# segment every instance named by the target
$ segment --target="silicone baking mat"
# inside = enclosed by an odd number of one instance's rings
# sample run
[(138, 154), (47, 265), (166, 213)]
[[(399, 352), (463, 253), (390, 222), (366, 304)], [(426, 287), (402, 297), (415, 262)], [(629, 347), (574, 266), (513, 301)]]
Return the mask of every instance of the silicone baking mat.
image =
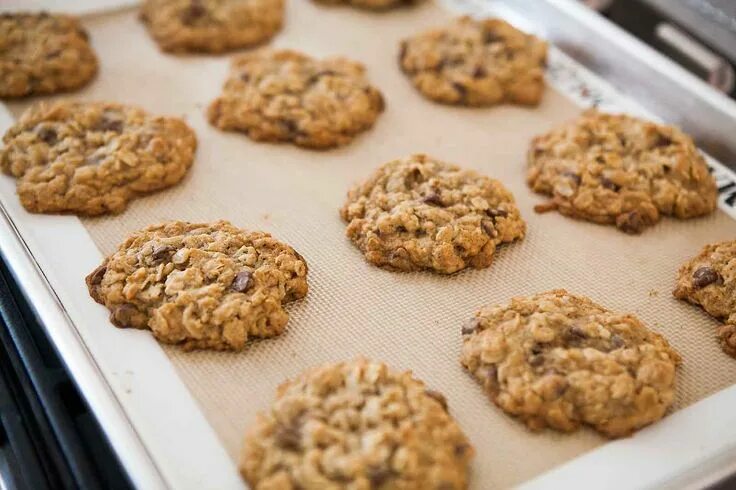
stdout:
[[(629, 236), (607, 227), (571, 220), (552, 213), (537, 216), (531, 208), (542, 200), (525, 186), (525, 153), (530, 138), (576, 116), (581, 108), (550, 86), (541, 105), (534, 109), (506, 106), (478, 110), (437, 105), (422, 98), (400, 72), (396, 64), (399, 40), (415, 32), (444, 23), (454, 15), (434, 3), (378, 14), (337, 7), (320, 7), (306, 0), (289, 0), (284, 30), (274, 39), (273, 46), (298, 49), (315, 56), (344, 55), (365, 63), (369, 79), (383, 91), (388, 107), (373, 129), (343, 148), (319, 153), (286, 145), (257, 143), (240, 134), (219, 132), (207, 124), (203, 111), (218, 93), (228, 70), (228, 56), (174, 56), (160, 53), (132, 11), (90, 17), (84, 21), (102, 63), (98, 79), (74, 98), (112, 100), (139, 105), (154, 113), (183, 116), (198, 134), (199, 144), (195, 163), (188, 177), (177, 187), (136, 201), (120, 216), (83, 220), (101, 252), (108, 255), (131, 231), (165, 220), (205, 221), (226, 218), (241, 227), (266, 230), (295, 247), (309, 261), (309, 297), (288, 307), (291, 315), (287, 333), (276, 339), (254, 343), (241, 353), (184, 352), (174, 347), (163, 347), (234, 461), (237, 457), (245, 428), (272, 402), (277, 384), (312, 365), (363, 355), (412, 372), (448, 398), (451, 411), (478, 450), (471, 476), (472, 488), (506, 487), (526, 480), (607, 442), (587, 428), (575, 434), (531, 433), (492, 405), (476, 382), (460, 367), (461, 325), (482, 304), (507, 302), (509, 298), (561, 287), (587, 296), (616, 311), (634, 313), (667, 338), (682, 355), (675, 409), (680, 409), (736, 382), (736, 362), (721, 352), (713, 336), (717, 324), (698, 309), (671, 298), (675, 272), (682, 261), (695, 254), (704, 243), (736, 237), (736, 222), (721, 210), (706, 218), (687, 221), (665, 220), (640, 236)], [(463, 272), (447, 277), (424, 273), (392, 273), (370, 266), (346, 238), (338, 213), (348, 188), (384, 162), (420, 151), (500, 179), (514, 193), (529, 230), (524, 240), (501, 249), (490, 269)], [(8, 104), (17, 116), (28, 104), (24, 102)], [(552, 60), (549, 78), (561, 76), (559, 66)]]

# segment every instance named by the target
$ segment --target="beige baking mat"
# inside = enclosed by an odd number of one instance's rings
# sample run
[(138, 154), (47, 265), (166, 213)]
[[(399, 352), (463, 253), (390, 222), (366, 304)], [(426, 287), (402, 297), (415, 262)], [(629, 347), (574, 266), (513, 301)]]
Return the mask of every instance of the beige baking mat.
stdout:
[[(553, 213), (537, 216), (531, 208), (540, 201), (524, 184), (525, 151), (530, 137), (576, 115), (578, 108), (550, 88), (540, 108), (516, 108), (468, 109), (440, 106), (424, 100), (398, 71), (396, 60), (398, 39), (444, 21), (450, 16), (435, 4), (383, 14), (359, 13), (348, 8), (320, 8), (305, 0), (289, 0), (286, 27), (273, 44), (298, 49), (317, 56), (344, 54), (366, 63), (370, 79), (384, 92), (388, 107), (373, 129), (345, 148), (318, 153), (285, 145), (257, 144), (241, 135), (220, 133), (208, 125), (203, 114), (207, 103), (216, 96), (229, 66), (227, 57), (178, 57), (159, 53), (132, 12), (90, 19), (86, 22), (101, 60), (100, 76), (78, 98), (114, 100), (138, 104), (153, 112), (183, 116), (197, 132), (200, 146), (190, 176), (176, 188), (133, 202), (124, 215), (83, 221), (102, 252), (108, 254), (132, 231), (163, 220), (204, 220), (227, 219), (240, 226), (267, 230), (294, 246), (308, 259), (310, 291), (307, 299), (292, 306), (288, 331), (278, 339), (256, 343), (241, 353), (184, 352), (167, 346), (166, 351), (232, 457), (236, 459), (244, 430), (271, 401), (277, 384), (308, 366), (363, 355), (409, 370), (448, 397), (451, 410), (477, 449), (472, 481), (475, 488), (505, 487), (526, 480), (606, 442), (588, 429), (570, 436), (548, 432), (533, 434), (495, 408), (460, 365), (461, 325), (479, 306), (558, 287), (588, 296), (614, 310), (634, 313), (668, 338), (685, 358), (678, 380), (677, 408), (681, 408), (736, 382), (736, 363), (720, 351), (714, 338), (715, 322), (693, 307), (674, 300), (670, 295), (677, 266), (707, 242), (736, 237), (736, 222), (720, 211), (707, 218), (682, 222), (667, 219), (641, 236), (628, 236), (611, 228), (570, 220)], [(404, 274), (387, 272), (366, 264), (357, 250), (347, 241), (337, 212), (350, 185), (368, 175), (378, 164), (415, 152), (425, 152), (501, 179), (514, 193), (530, 229), (524, 241), (502, 249), (491, 269), (442, 277), (426, 273)], [(14, 104), (14, 112), (26, 104)]]

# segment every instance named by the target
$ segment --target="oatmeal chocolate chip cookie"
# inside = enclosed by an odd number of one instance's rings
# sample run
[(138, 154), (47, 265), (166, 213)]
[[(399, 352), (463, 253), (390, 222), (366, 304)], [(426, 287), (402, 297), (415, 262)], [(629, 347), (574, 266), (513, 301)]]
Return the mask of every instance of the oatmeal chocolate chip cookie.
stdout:
[(276, 400), (267, 412), (261, 413), (247, 434), (240, 464), (241, 474), (254, 490), (279, 489), (435, 489), (467, 489), (468, 469), (474, 450), (460, 428), (448, 412), (447, 403), (442, 395), (427, 388), (409, 372), (397, 372), (380, 363), (359, 359), (314, 368), (283, 384), (278, 388)]
[(347, 201), (341, 210), (342, 219), (348, 224), (346, 234), (364, 254), (368, 261), (379, 266), (402, 271), (432, 270), (439, 273), (450, 274), (468, 267), (483, 268), (490, 266), (497, 245), (524, 238), (526, 226), (515, 204), (512, 194), (498, 181), (454, 165), (439, 161), (425, 155), (419, 154), (390, 162), (377, 169), (369, 179), (349, 192)]
[(474, 20), (469, 17), (461, 17), (447, 27), (431, 30), (402, 41), (399, 58), (400, 67), (420, 92), (429, 99), (442, 103), (472, 106), (486, 106), (507, 102), (526, 105), (536, 105), (540, 102), (544, 89), (544, 66), (546, 62), (547, 44), (534, 36), (524, 33), (501, 19)]
[(602, 224), (614, 224), (622, 231), (635, 234), (656, 223), (662, 214), (684, 219), (708, 214), (716, 209), (717, 188), (704, 160), (691, 138), (673, 126), (660, 125), (629, 116), (608, 114), (589, 109), (578, 119), (533, 140), (528, 156), (529, 166), (526, 180), (533, 191), (553, 197), (550, 202), (536, 208), (541, 212), (556, 209), (565, 215)]
[(89, 43), (87, 34), (77, 19), (71, 16), (42, 13), (35, 14), (27, 13), (7, 14), (0, 14), (0, 97), (19, 97), (38, 94), (49, 94), (77, 89), (91, 80), (97, 72), (98, 61)]
[(385, 10), (397, 7), (411, 5), (415, 5), (424, 1), (425, 0), (314, 0), (315, 2), (332, 5), (345, 4), (360, 8), (371, 10)]
[(608, 437), (623, 437), (662, 418), (674, 400), (675, 370), (681, 359), (662, 336), (652, 332), (634, 316), (614, 313), (583, 297), (572, 295), (563, 290), (555, 290), (525, 298), (513, 298), (510, 305), (482, 308), (463, 328), (462, 364), (481, 382), (495, 404), (506, 412), (523, 420), (530, 429), (537, 430), (547, 427), (567, 432), (576, 431), (581, 424), (587, 424)]
[(230, 76), (224, 86), (222, 95), (210, 105), (207, 115), (212, 125), (224, 130), (243, 132), (256, 141), (289, 142), (308, 148), (328, 148), (346, 144), (358, 134), (370, 128), (385, 106), (380, 92), (366, 81), (362, 64), (342, 58), (316, 60), (294, 51), (278, 51), (264, 51), (242, 55), (233, 60)]
[(685, 263), (679, 270), (677, 282), (673, 295), (677, 298), (700, 306), (708, 313), (714, 317), (726, 323), (717, 330), (717, 337), (724, 351), (730, 355), (736, 358), (736, 240), (706, 245), (697, 256)]
[(162, 50), (172, 52), (195, 52), (218, 53), (255, 45), (267, 41), (281, 28), (284, 14), (284, 0), (146, 0), (141, 9), (140, 18)]
[(71, 213), (88, 216), (121, 212), (126, 208), (128, 201), (142, 194), (172, 186), (181, 180), (191, 165), (196, 147), (196, 136), (181, 119), (151, 116), (138, 108), (109, 103), (60, 101), (52, 103), (39, 103), (28, 109), (3, 137), (4, 146), (0, 151), (0, 169), (18, 179), (17, 188), (21, 203), (29, 211), (39, 213)]
[(237, 228), (224, 220), (211, 223), (170, 222), (149, 227), (132, 235), (86, 279), (90, 296), (109, 309), (111, 322), (118, 327), (147, 328), (162, 342), (181, 345), (185, 349), (207, 348), (222, 350), (241, 350), (249, 339), (273, 337), (282, 333), (289, 318), (282, 304), (305, 297), (307, 293), (307, 264), (295, 250), (263, 232), (248, 232)]

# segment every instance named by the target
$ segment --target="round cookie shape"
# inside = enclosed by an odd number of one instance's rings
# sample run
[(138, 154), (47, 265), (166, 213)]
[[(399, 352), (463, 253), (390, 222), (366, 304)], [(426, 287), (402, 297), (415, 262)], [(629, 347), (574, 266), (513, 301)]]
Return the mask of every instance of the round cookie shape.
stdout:
[(219, 53), (256, 45), (267, 41), (281, 28), (284, 14), (284, 0), (145, 0), (140, 10), (140, 18), (162, 50), (177, 53), (186, 52)]
[(0, 97), (6, 98), (55, 93), (73, 90), (81, 87), (89, 82), (97, 72), (98, 64), (96, 56), (89, 43), (87, 33), (76, 18), (65, 15), (53, 15), (45, 13), (0, 13)]
[(673, 294), (676, 298), (701, 306), (708, 314), (726, 323), (717, 330), (717, 337), (724, 351), (731, 356), (736, 357), (736, 240), (730, 240), (706, 245), (697, 256), (683, 264), (679, 270), (677, 281)]
[(149, 329), (160, 342), (180, 345), (185, 349), (241, 350), (250, 338), (265, 338), (279, 335), (285, 328), (289, 316), (283, 307), (285, 303), (305, 297), (308, 291), (306, 262), (293, 248), (274, 239), (270, 234), (258, 231), (250, 232), (236, 228), (228, 222), (193, 223), (175, 221), (149, 227), (133, 234), (94, 271), (87, 276), (86, 281), (91, 297), (109, 309), (111, 322), (118, 327)]
[(537, 105), (541, 100), (544, 90), (544, 69), (547, 53), (547, 44), (534, 36), (524, 33), (501, 19), (476, 20), (465, 16), (457, 19), (447, 26), (427, 31), (402, 41), (399, 56), (400, 67), (414, 85), (425, 97), (440, 103), (473, 106), (488, 106), (506, 102), (524, 105)]
[(555, 209), (565, 215), (602, 224), (612, 224), (625, 233), (636, 234), (659, 221), (661, 215), (685, 219), (708, 214), (715, 210), (717, 201), (717, 188), (705, 162), (691, 138), (675, 127), (657, 124), (626, 115), (612, 114), (589, 110), (576, 120), (535, 138), (529, 150), (527, 181), (533, 191), (552, 197), (550, 202), (537, 208), (541, 212)]
[(526, 227), (515, 204), (513, 196), (499, 181), (422, 154), (417, 154), (382, 165), (363, 183), (349, 191), (347, 200), (341, 211), (341, 217), (348, 224), (346, 234), (373, 264), (393, 270), (406, 271), (430, 270), (444, 274), (450, 274), (468, 267), (480, 269), (490, 265), (498, 245), (524, 238)]
[(314, 0), (315, 2), (330, 5), (337, 5), (344, 4), (363, 9), (380, 11), (399, 7), (415, 5), (424, 1), (425, 0)]
[(307, 489), (370, 488), (423, 489), (467, 489), (468, 469), (474, 450), (460, 428), (448, 412), (447, 403), (442, 395), (428, 389), (409, 372), (396, 372), (382, 363), (359, 359), (313, 368), (279, 386), (276, 400), (268, 411), (261, 413), (247, 434), (240, 464), (241, 473), (252, 489), (299, 488)]
[(4, 146), (0, 151), (0, 168), (7, 174), (17, 178), (17, 189), (21, 203), (29, 211), (37, 213), (71, 213), (87, 216), (122, 212), (130, 200), (140, 195), (172, 186), (182, 179), (192, 164), (197, 143), (194, 132), (180, 119), (152, 116), (138, 108), (113, 103), (61, 101), (37, 104), (28, 109), (3, 137)]
[(651, 331), (634, 316), (614, 313), (596, 304), (587, 298), (570, 294), (563, 290), (556, 290), (527, 297), (514, 298), (509, 305), (482, 308), (463, 328), (462, 364), (481, 383), (495, 404), (509, 414), (520, 418), (533, 431), (547, 427), (566, 432), (576, 431), (582, 423), (588, 425), (609, 438), (623, 437), (662, 418), (674, 400), (675, 373), (680, 358), (663, 337)]
[(382, 93), (366, 82), (364, 65), (342, 58), (314, 59), (294, 51), (263, 51), (242, 55), (233, 59), (230, 75), (224, 86), (221, 96), (212, 102), (208, 110), (208, 118), (212, 125), (223, 130), (242, 132), (256, 141), (289, 142), (306, 148), (324, 149), (347, 144), (358, 134), (370, 128), (384, 108)]

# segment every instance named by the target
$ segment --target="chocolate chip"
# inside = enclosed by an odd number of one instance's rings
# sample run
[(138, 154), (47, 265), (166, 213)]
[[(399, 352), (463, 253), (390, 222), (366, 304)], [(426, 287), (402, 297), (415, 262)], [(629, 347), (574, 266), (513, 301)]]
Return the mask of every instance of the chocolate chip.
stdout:
[(469, 335), (475, 333), (480, 325), (480, 321), (476, 318), (472, 318), (465, 323), (462, 327), (462, 335)]
[(236, 275), (231, 285), (231, 289), (237, 292), (244, 292), (250, 287), (252, 279), (252, 273), (249, 271), (239, 271)]
[(115, 325), (121, 327), (129, 327), (134, 326), (133, 321), (134, 317), (138, 312), (137, 308), (133, 305), (128, 303), (124, 303), (114, 308), (111, 314), (111, 322)]
[(300, 450), (301, 446), (301, 432), (297, 427), (291, 426), (278, 425), (274, 433), (276, 445), (283, 449), (294, 451)]
[(585, 331), (581, 328), (577, 326), (572, 326), (569, 330), (568, 332), (571, 337), (580, 339), (587, 338), (587, 335)]
[(611, 338), (611, 342), (612, 346), (616, 349), (623, 347), (625, 345), (625, 341), (624, 340), (621, 336), (617, 334), (613, 334)]
[(418, 184), (423, 182), (424, 178), (422, 174), (420, 168), (414, 167), (409, 171), (404, 180), (405, 186), (408, 188), (413, 188)]
[(722, 284), (723, 280), (721, 275), (711, 267), (704, 266), (697, 269), (692, 276), (692, 284), (696, 289), (700, 289), (715, 283)]
[(483, 34), (483, 42), (486, 44), (490, 44), (494, 42), (500, 41), (503, 39), (495, 33), (491, 31), (485, 31)]
[(244, 71), (240, 73), (240, 79), (244, 82), (249, 82), (250, 80), (250, 75), (248, 72)]
[(494, 238), (498, 236), (498, 232), (496, 229), (494, 221), (486, 219), (482, 219), (481, 222), (481, 227), (485, 233), (490, 237)]
[(605, 177), (601, 177), (601, 182), (602, 186), (606, 188), (615, 192), (618, 192), (621, 188), (622, 187), (618, 185), (609, 179)]
[(502, 217), (506, 217), (508, 216), (508, 212), (504, 210), (500, 209), (490, 209), (490, 208), (485, 211), (487, 215), (495, 219), (495, 218)]
[(530, 350), (532, 354), (537, 355), (541, 354), (543, 351), (543, 349), (541, 345), (537, 343), (533, 344)]
[(663, 148), (669, 146), (673, 144), (673, 140), (666, 136), (661, 134), (660, 133), (654, 143), (652, 148)]
[(455, 91), (459, 94), (460, 98), (465, 98), (465, 97), (467, 93), (467, 88), (463, 85), (460, 83), (456, 82), (452, 82), (452, 86)]
[(669, 165), (665, 164), (663, 164), (662, 169), (665, 174), (669, 173), (671, 171), (671, 167)]
[(99, 285), (103, 279), (107, 269), (106, 265), (99, 265), (93, 272), (87, 276), (87, 283), (90, 285)]
[(123, 128), (123, 123), (121, 119), (114, 118), (107, 116), (103, 116), (98, 123), (95, 128), (100, 131), (110, 131), (120, 133)]
[(204, 16), (208, 10), (198, 2), (192, 2), (188, 7), (183, 10), (181, 14), (181, 18), (182, 22), (186, 25), (191, 25), (198, 19)]
[(50, 127), (44, 126), (37, 130), (37, 136), (43, 141), (49, 145), (55, 144), (58, 140), (58, 135), (55, 129)]
[(430, 205), (443, 207), (443, 204), (440, 195), (436, 192), (433, 191), (422, 199), (423, 202)]
[(477, 79), (485, 77), (488, 73), (487, 72), (483, 66), (476, 66), (472, 74), (473, 78)]
[(454, 452), (456, 456), (460, 457), (464, 455), (470, 448), (470, 445), (466, 443), (461, 443), (456, 445), (455, 444)]
[(447, 411), (448, 409), (448, 404), (446, 398), (440, 393), (436, 391), (432, 390), (425, 390), (425, 394), (430, 397), (438, 401), (444, 410)]
[(288, 119), (284, 120), (280, 120), (279, 123), (285, 131), (292, 135), (298, 134), (299, 130), (298, 126), (296, 122)]
[(47, 53), (45, 56), (46, 59), (52, 59), (58, 57), (59, 54), (61, 54), (61, 50), (59, 49), (55, 49), (57, 50), (53, 50)]
[(486, 370), (486, 377), (484, 385), (485, 389), (491, 392), (495, 392), (499, 389), (498, 376), (498, 371), (496, 365), (490, 365)]
[(570, 171), (562, 171), (561, 175), (574, 181), (578, 186), (581, 182), (581, 176), (574, 172)]
[(641, 214), (637, 211), (632, 211), (630, 212), (619, 215), (616, 220), (616, 226), (623, 231), (630, 234), (638, 234), (646, 227), (647, 223)]
[(378, 488), (382, 486), (390, 477), (392, 473), (390, 469), (386, 467), (382, 466), (377, 467), (371, 466), (366, 469), (368, 478), (371, 484), (371, 488)]
[(160, 245), (155, 247), (151, 255), (152, 260), (155, 262), (159, 262), (167, 259), (169, 255), (174, 249), (173, 247), (166, 245)]

